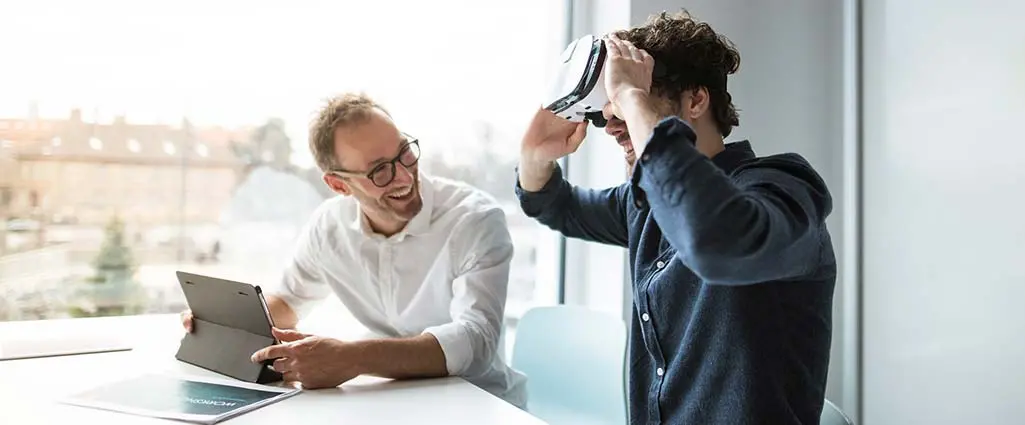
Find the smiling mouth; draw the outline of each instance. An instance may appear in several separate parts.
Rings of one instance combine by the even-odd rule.
[[[414,186],[412,185],[407,187],[405,191],[389,195],[387,195],[387,198],[400,201],[407,200],[413,196],[414,192]]]
[[[618,143],[624,151],[624,154],[627,160],[632,160],[634,156],[634,152],[632,144],[628,136],[624,135],[616,139]]]

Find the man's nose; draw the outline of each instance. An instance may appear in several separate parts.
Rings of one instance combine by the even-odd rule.
[[[610,120],[616,117],[613,113],[613,108],[611,102],[610,102],[608,103],[607,104],[603,106],[602,111],[603,116],[606,120]]]
[[[413,178],[413,172],[410,168],[405,166],[400,163],[395,163],[396,168],[394,182],[394,183],[403,184],[411,183],[414,179]]]
[[[617,138],[626,131],[625,121],[613,116],[606,124],[605,131],[607,134]]]

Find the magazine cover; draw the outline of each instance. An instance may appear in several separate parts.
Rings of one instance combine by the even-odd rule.
[[[297,394],[300,389],[260,386],[247,384],[239,385],[158,375],[145,375],[130,379],[100,386],[73,396],[63,401],[68,404],[116,411],[131,414],[208,424],[212,424]]]

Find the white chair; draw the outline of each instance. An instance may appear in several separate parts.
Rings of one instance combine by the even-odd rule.
[[[538,307],[527,311],[517,324],[511,366],[527,375],[528,411],[552,425],[591,424],[623,425],[627,423],[625,382],[626,326],[621,318],[577,306],[561,305],[549,307]]]
[[[824,403],[820,419],[820,425],[854,425],[853,421],[845,414],[844,414],[840,408],[827,399],[826,399]]]

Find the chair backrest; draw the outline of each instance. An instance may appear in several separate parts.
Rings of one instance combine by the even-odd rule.
[[[826,399],[824,403],[820,419],[820,425],[854,425],[852,420],[847,415],[843,413],[841,409],[827,399]]]
[[[625,382],[626,325],[620,317],[577,306],[562,305],[534,308],[527,311],[516,326],[511,366],[527,375],[528,411],[553,425],[576,423],[612,424],[623,425],[627,420]]]

